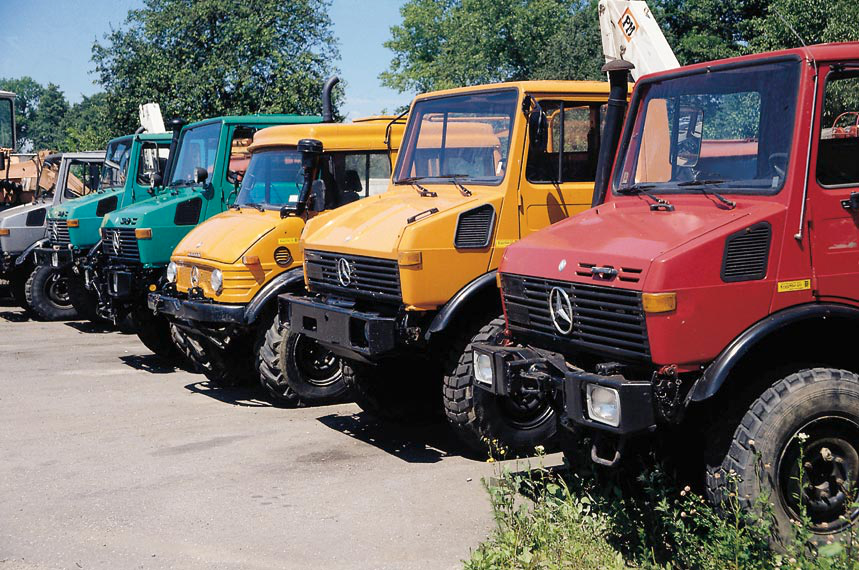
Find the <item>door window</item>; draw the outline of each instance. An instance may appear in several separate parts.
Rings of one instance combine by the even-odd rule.
[[[336,207],[372,195],[378,194],[386,190],[391,174],[390,162],[386,152],[353,152],[349,153],[332,153],[326,162],[326,167],[322,172],[322,178],[325,182],[327,188],[334,189],[328,191],[328,207]]]
[[[586,182],[594,180],[598,156],[601,117],[603,105],[583,105],[575,103],[559,101],[541,101],[540,105],[545,113],[551,134],[544,151],[533,147],[529,151],[528,162],[526,168],[526,177],[529,182],[540,183]]]
[[[831,73],[828,77],[824,92],[821,120],[821,129],[816,172],[819,183],[826,187],[850,186],[859,184],[859,73],[853,71],[846,73]]]
[[[100,176],[100,172],[102,164],[98,162],[92,162],[74,161],[70,163],[66,183],[66,187],[64,191],[64,199],[72,199],[86,195],[97,189]]]

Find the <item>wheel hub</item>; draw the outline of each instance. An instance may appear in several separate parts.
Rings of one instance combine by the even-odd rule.
[[[507,396],[499,398],[506,420],[513,426],[519,429],[527,429],[539,426],[552,414],[550,399],[538,386],[531,386],[523,383]]]
[[[57,305],[65,307],[71,306],[70,305],[68,286],[68,278],[58,273],[54,273],[49,278],[47,284],[47,294],[50,300]]]
[[[340,373],[340,359],[316,342],[301,335],[296,343],[295,352],[296,365],[308,382],[319,387],[331,385],[339,379]]]

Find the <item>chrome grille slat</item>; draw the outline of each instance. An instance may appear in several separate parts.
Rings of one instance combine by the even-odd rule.
[[[103,245],[110,259],[115,261],[124,262],[139,263],[139,248],[134,228],[103,228]],[[118,252],[114,247],[113,238],[115,233],[119,233],[120,247]]]
[[[67,246],[70,242],[69,231],[66,219],[50,218],[47,221],[49,239],[52,246]]]
[[[401,294],[398,265],[396,260],[391,260],[310,250],[305,252],[305,259],[308,281],[312,290],[332,292],[346,296],[356,296],[400,302]],[[340,259],[348,261],[352,268],[351,275],[352,281],[346,288],[340,282],[337,266]]]

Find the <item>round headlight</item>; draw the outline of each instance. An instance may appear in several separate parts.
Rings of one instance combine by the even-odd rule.
[[[211,282],[210,280],[212,290],[217,294],[221,293],[223,289],[223,276],[221,270],[217,269],[214,269],[211,274]]]
[[[171,261],[167,266],[166,275],[168,282],[172,283],[176,282],[178,267],[176,263]]]

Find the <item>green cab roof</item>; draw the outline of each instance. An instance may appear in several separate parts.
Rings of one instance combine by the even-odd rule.
[[[272,122],[281,122],[301,124],[304,123],[318,123],[322,122],[321,116],[309,115],[287,114],[252,114],[254,115],[228,116],[214,117],[187,124],[184,128],[195,127],[200,125],[218,122],[232,124],[268,124]]]

